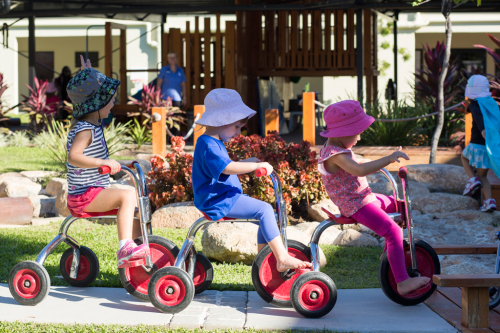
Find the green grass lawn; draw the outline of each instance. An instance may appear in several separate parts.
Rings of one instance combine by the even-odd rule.
[[[45,170],[48,171],[60,171],[60,167],[50,159],[49,150],[31,147],[4,147],[0,149],[0,173],[10,172],[33,171]],[[110,158],[122,160],[131,159],[134,157],[120,156],[113,156]]]
[[[329,264],[321,270],[331,276],[339,289],[378,288],[377,271],[382,247],[361,248],[326,246],[321,245]],[[35,260],[39,253],[58,232],[60,223],[52,223],[45,226],[8,229],[0,229],[0,275],[0,283],[7,283],[10,270],[19,262],[27,260]],[[69,234],[81,244],[91,248],[99,258],[100,268],[99,276],[92,286],[101,287],[122,287],[116,266],[116,253],[118,243],[116,225],[106,226],[82,220],[72,225]],[[251,281],[251,266],[240,264],[214,263],[214,279],[210,289],[221,290],[240,290],[249,291],[254,290]],[[60,278],[59,263],[62,253],[69,247],[63,243],[48,257],[44,265],[51,277],[51,285],[68,285],[64,280]],[[188,230],[182,229],[157,229],[153,230],[155,234],[165,237],[171,240],[180,248]],[[201,252],[201,233],[198,233],[195,243],[196,249]]]

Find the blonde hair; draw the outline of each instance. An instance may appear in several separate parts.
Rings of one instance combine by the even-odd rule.
[[[167,57],[173,55],[177,58],[178,58],[177,53],[175,52],[169,52],[167,55]]]

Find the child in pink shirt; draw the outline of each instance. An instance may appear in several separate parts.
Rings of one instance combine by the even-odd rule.
[[[347,100],[327,106],[324,116],[327,127],[320,135],[328,139],[320,153],[318,168],[330,199],[338,206],[342,215],[350,217],[369,228],[385,239],[388,259],[396,281],[398,293],[403,295],[427,285],[431,280],[427,277],[409,277],[406,270],[403,248],[403,236],[402,229],[388,216],[387,212],[395,212],[395,203],[394,198],[372,193],[365,176],[371,174],[392,163],[399,162],[399,158],[409,159],[407,155],[401,151],[401,147],[395,152],[390,155],[374,161],[358,164],[351,149],[360,139],[360,134],[370,126],[374,121],[373,117],[366,115],[359,102],[351,100]]]

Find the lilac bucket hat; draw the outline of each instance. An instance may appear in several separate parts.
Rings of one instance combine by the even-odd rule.
[[[489,85],[490,85],[488,80],[485,76],[481,75],[473,75],[468,79],[467,84],[465,90],[465,97],[471,99],[475,99],[483,97],[487,97],[492,95],[489,89]]]
[[[218,127],[230,124],[240,120],[254,116],[257,113],[244,104],[239,94],[235,90],[220,88],[212,90],[208,93],[204,100],[205,110],[201,118],[195,122],[197,124],[214,127]]]
[[[358,101],[351,100],[347,100],[329,105],[325,110],[324,115],[326,126],[325,130],[319,134],[324,137],[342,137],[355,135],[359,134],[365,130],[374,122],[374,118],[366,114]]]

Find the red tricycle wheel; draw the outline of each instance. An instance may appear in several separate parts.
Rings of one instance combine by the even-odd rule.
[[[176,267],[164,267],[152,275],[148,288],[148,294],[152,304],[159,310],[165,313],[177,313],[185,309],[190,304],[194,297],[195,290],[193,282],[188,273],[181,269]]]
[[[92,250],[84,246],[80,246],[79,250],[80,252],[80,263],[76,279],[70,278],[71,266],[73,259],[73,250],[71,247],[65,251],[61,257],[60,262],[60,271],[62,276],[71,286],[80,287],[86,287],[94,282],[99,274],[99,262],[97,257]]]
[[[193,278],[193,282],[195,287],[195,294],[199,294],[203,292],[209,288],[212,282],[213,278],[213,267],[209,259],[199,253],[196,256],[196,264]],[[189,271],[189,263],[186,267],[186,271]]]
[[[379,269],[379,280],[382,289],[388,298],[397,303],[406,306],[419,304],[426,300],[435,291],[436,287],[432,282],[432,278],[434,274],[440,274],[440,266],[439,259],[433,248],[427,243],[421,240],[417,240],[415,243],[415,250],[418,270],[421,277],[430,277],[430,282],[425,286],[403,296],[397,292],[397,285],[386,254],[383,257]],[[405,263],[406,267],[411,267],[411,261],[409,244],[404,240],[404,247]]]
[[[318,318],[327,314],[332,310],[336,303],[337,297],[337,290],[335,285],[331,278],[325,274],[320,272],[308,272],[299,276],[292,285],[291,294],[291,301],[294,308],[298,313],[307,318]]]
[[[9,275],[9,289],[12,295],[17,301],[23,305],[36,305],[45,299],[49,292],[50,286],[50,278],[44,267],[36,262],[30,261],[25,261],[15,265]]]

